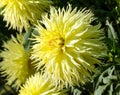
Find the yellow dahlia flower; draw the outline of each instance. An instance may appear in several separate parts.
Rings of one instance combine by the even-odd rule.
[[[36,27],[37,32],[38,30],[39,35],[34,35],[36,36],[32,39],[34,40],[36,44],[32,46],[33,51],[32,54],[32,58],[36,60],[35,64],[38,69],[44,68],[45,66],[45,70],[44,72],[45,76],[51,77],[52,82],[56,84],[57,85],[63,85],[67,87],[68,86],[79,85],[79,83],[85,83],[86,76],[87,77],[91,77],[90,71],[91,72],[95,71],[94,64],[98,64],[102,63],[95,57],[97,57],[103,53],[104,53],[104,49],[105,47],[101,40],[103,36],[103,31],[99,29],[100,25],[99,24],[95,26],[90,25],[91,21],[92,18],[93,20],[93,15],[89,10],[85,10],[85,9],[77,11],[76,7],[73,11],[71,5],[69,5],[67,9],[58,9],[58,10],[52,7],[51,7],[50,11],[50,15],[48,17],[48,14],[44,15],[42,21],[40,22],[44,25],[38,24]]]
[[[23,37],[20,33],[20,36],[18,33],[17,37],[18,38],[16,38],[12,36],[11,40],[10,40],[6,43],[4,43],[3,47],[6,49],[0,53],[0,56],[3,57],[3,61],[1,62],[0,63],[0,71],[2,71],[2,73],[5,77],[7,74],[7,84],[11,85],[14,81],[14,84],[11,86],[19,88],[20,85],[25,82],[26,78],[28,78],[28,76],[33,72],[29,70],[33,70],[31,68],[29,57],[26,53],[24,48],[23,45]]]
[[[52,85],[49,79],[50,78],[46,78],[41,75],[42,74],[37,73],[36,74],[28,79],[23,86],[22,88],[21,86],[21,90],[18,92],[20,92],[19,95],[68,95],[64,89],[62,92],[60,92],[55,88],[53,84]]]
[[[50,4],[51,4],[51,1],[49,0],[0,0],[0,8],[4,7],[5,5],[5,7],[2,12],[3,16],[4,16],[4,20],[7,21],[7,25],[5,26],[9,26],[10,23],[10,28],[17,29],[18,31],[22,31],[23,28],[27,31],[30,26],[31,23],[35,23],[37,19],[40,19],[42,13],[48,9]]]

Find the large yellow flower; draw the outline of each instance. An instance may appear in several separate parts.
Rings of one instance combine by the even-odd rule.
[[[4,7],[5,5],[5,7],[2,12],[3,16],[4,16],[4,20],[7,21],[7,25],[5,26],[9,26],[10,23],[10,28],[17,29],[18,31],[22,31],[23,28],[27,31],[30,26],[31,23],[35,23],[37,19],[40,19],[42,13],[48,9],[50,4],[51,4],[51,1],[49,0],[0,0],[0,8]]]
[[[36,74],[28,79],[23,86],[22,88],[21,86],[21,90],[18,92],[20,92],[19,95],[68,95],[66,92],[66,90],[64,90],[61,92],[60,92],[55,88],[53,84],[52,85],[49,79],[50,78],[45,78],[45,77],[38,73],[36,73]]]
[[[13,35],[11,39],[11,41],[10,39],[7,43],[5,42],[3,46],[6,49],[0,53],[0,55],[3,59],[2,63],[1,61],[0,64],[0,71],[2,71],[2,73],[5,77],[7,74],[7,84],[12,85],[10,84],[14,84],[11,86],[19,88],[21,84],[25,82],[26,78],[30,77],[28,76],[33,72],[29,70],[32,70],[30,63],[29,56],[27,55],[23,46],[23,37],[20,33],[20,36],[18,33],[17,37],[16,39]]]
[[[86,76],[87,77],[91,78],[91,76],[90,72],[94,72],[95,71],[94,64],[98,64],[102,63],[96,58],[104,52],[105,47],[101,40],[103,36],[103,31],[98,28],[100,28],[100,24],[99,24],[95,26],[90,25],[92,18],[93,20],[93,15],[89,10],[85,10],[85,9],[77,11],[76,7],[73,11],[70,4],[65,11],[65,8],[56,10],[55,8],[51,7],[50,11],[50,15],[48,17],[48,14],[44,15],[42,21],[41,20],[42,25],[40,24],[39,23],[36,27],[37,32],[38,30],[39,35],[37,35],[32,39],[34,40],[36,44],[34,45],[33,46],[32,58],[36,60],[35,63],[36,67],[39,69],[45,68],[44,74],[49,77],[51,77],[52,82],[56,84],[56,86],[59,85],[68,86],[79,85],[79,83],[85,83]]]

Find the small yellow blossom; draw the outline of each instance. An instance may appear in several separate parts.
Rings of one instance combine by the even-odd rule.
[[[26,78],[30,77],[28,76],[32,73],[31,69],[32,70],[30,63],[29,56],[27,55],[23,46],[23,39],[22,41],[23,37],[22,34],[17,34],[17,38],[16,39],[13,35],[11,39],[12,40],[7,41],[9,42],[4,42],[4,43],[3,47],[5,48],[4,51],[1,52],[0,55],[3,59],[2,63],[1,61],[0,64],[0,71],[2,71],[3,76],[7,76],[7,84],[10,85],[14,82],[15,83],[11,86],[19,88],[21,84],[25,82]]]
[[[20,90],[19,93],[20,91],[19,95],[68,95],[66,92],[66,90],[64,90],[61,92],[56,89],[52,83],[51,85],[49,78],[46,78],[41,75],[42,74],[37,73],[36,74],[28,79],[23,86],[23,88],[22,86]]]
[[[93,20],[93,15],[90,10],[85,10],[85,9],[77,11],[77,8],[76,8],[72,10],[72,8],[70,4],[65,11],[64,7],[63,9],[58,9],[58,10],[53,7],[51,7],[50,11],[50,15],[47,14],[42,16],[42,21],[40,21],[41,24],[36,25],[36,30],[38,31],[39,35],[34,35],[36,36],[32,39],[37,43],[32,47],[33,50],[31,59],[32,58],[36,60],[35,62],[34,62],[38,70],[39,69],[45,68],[44,73],[45,76],[51,77],[51,81],[57,85],[55,86],[62,85],[67,87],[69,86],[78,85],[81,83],[85,84],[86,78],[86,77],[91,78],[91,76],[90,72],[94,72],[95,68],[94,64],[98,64],[102,63],[96,58],[100,55],[104,53],[105,46],[101,40],[103,37],[103,30],[100,30],[100,24],[99,24],[95,26],[90,25],[92,19]]]
[[[23,27],[27,32],[28,30],[28,29],[32,23],[36,23],[37,19],[40,19],[41,15],[43,12],[48,10],[49,6],[51,3],[51,1],[49,0],[0,0],[0,8],[4,7],[2,13],[4,17],[4,20],[7,21],[7,25],[5,26],[9,26],[10,23],[10,28],[17,29],[18,31],[22,31]]]

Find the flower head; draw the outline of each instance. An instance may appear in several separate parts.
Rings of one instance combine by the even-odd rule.
[[[3,46],[6,49],[0,53],[0,55],[3,59],[2,63],[1,61],[0,64],[0,71],[2,71],[2,74],[6,76],[7,76],[7,84],[11,85],[12,83],[13,85],[11,86],[19,88],[21,84],[25,82],[26,78],[30,77],[28,76],[33,72],[29,71],[33,69],[30,68],[29,56],[27,55],[23,46],[23,39],[22,41],[23,37],[22,34],[18,34],[17,37],[18,38],[16,38],[12,36],[12,37],[13,38],[6,43],[6,41]],[[14,84],[13,83],[14,81]]]
[[[0,8],[4,7],[4,8],[2,12],[3,16],[4,16],[4,20],[7,21],[7,25],[8,27],[10,23],[10,28],[17,29],[18,31],[22,31],[23,28],[27,31],[30,26],[30,24],[35,23],[36,23],[36,20],[39,19],[40,19],[42,13],[48,9],[50,4],[51,4],[51,1],[49,0],[0,0]]]
[[[85,10],[85,9],[77,11],[76,7],[73,11],[70,4],[67,9],[58,9],[58,10],[52,7],[51,7],[50,11],[50,15],[48,17],[48,14],[44,15],[42,20],[41,22],[43,25],[40,24],[36,26],[36,30],[38,31],[39,35],[35,35],[34,39],[36,44],[34,45],[33,46],[32,58],[36,60],[35,64],[38,69],[45,68],[44,75],[51,77],[52,82],[56,84],[57,85],[63,85],[68,86],[79,85],[79,83],[85,83],[86,76],[87,77],[91,78],[91,76],[90,72],[94,72],[95,71],[94,64],[98,64],[102,63],[96,58],[104,52],[105,47],[101,39],[103,36],[103,31],[98,28],[100,28],[100,24],[99,24],[95,26],[90,25],[91,21],[92,18],[93,20],[93,15],[89,10]]]
[[[50,81],[48,77],[47,79],[40,74],[38,73],[36,73],[36,74],[28,79],[23,86],[22,88],[21,86],[21,90],[18,92],[20,92],[19,95],[68,95],[64,89],[62,92],[60,92],[57,90],[56,89],[53,84],[52,85]]]

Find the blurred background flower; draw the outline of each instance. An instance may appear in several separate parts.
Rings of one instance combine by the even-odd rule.
[[[104,39],[104,34],[102,29],[100,29],[100,24],[94,26],[90,24],[93,19],[93,15],[91,11],[83,9],[78,11],[77,12],[77,8],[72,9],[71,5],[67,5],[69,6],[65,10],[64,8],[60,9],[60,7],[58,10],[53,7],[51,7],[50,11],[50,15],[47,14],[42,16],[42,21],[40,21],[44,26],[40,24],[36,25],[36,31],[38,31],[39,35],[35,35],[33,39],[35,41],[35,45],[33,45],[32,58],[36,60],[35,62],[36,68],[41,69],[41,68],[45,68],[44,74],[49,77],[51,77],[51,81],[57,85],[55,86],[67,86],[65,87],[72,86],[81,84],[84,84],[86,80],[86,77],[91,78],[91,76],[90,72],[95,72],[94,64],[98,64],[102,63],[96,58],[99,56],[105,53],[105,46],[102,41],[103,37]]]
[[[28,79],[27,80],[23,86],[22,85],[20,92],[19,90],[19,95],[69,95],[65,92],[68,90],[62,90],[61,92],[56,89],[53,84],[52,85],[49,78],[47,78],[43,77],[40,73],[36,73],[36,74],[33,75],[35,76],[32,76]]]
[[[7,84],[17,88],[17,89],[19,88],[21,84],[25,82],[26,78],[28,78],[31,73],[33,72],[32,70],[30,61],[28,53],[27,55],[26,52],[23,46],[23,38],[22,34],[17,34],[17,38],[16,39],[13,35],[10,40],[6,42],[4,42],[3,46],[4,50],[0,53],[0,55],[3,59],[4,60],[0,62],[0,70],[2,75],[7,77]]]
[[[51,1],[49,0],[0,0],[0,8],[4,8],[3,9],[1,13],[4,17],[4,20],[7,21],[7,25],[5,26],[9,26],[10,25],[9,29],[10,28],[16,29],[21,32],[23,29],[24,28],[27,32],[30,25],[36,23],[37,20],[41,18],[41,14],[48,10],[51,3]]]

